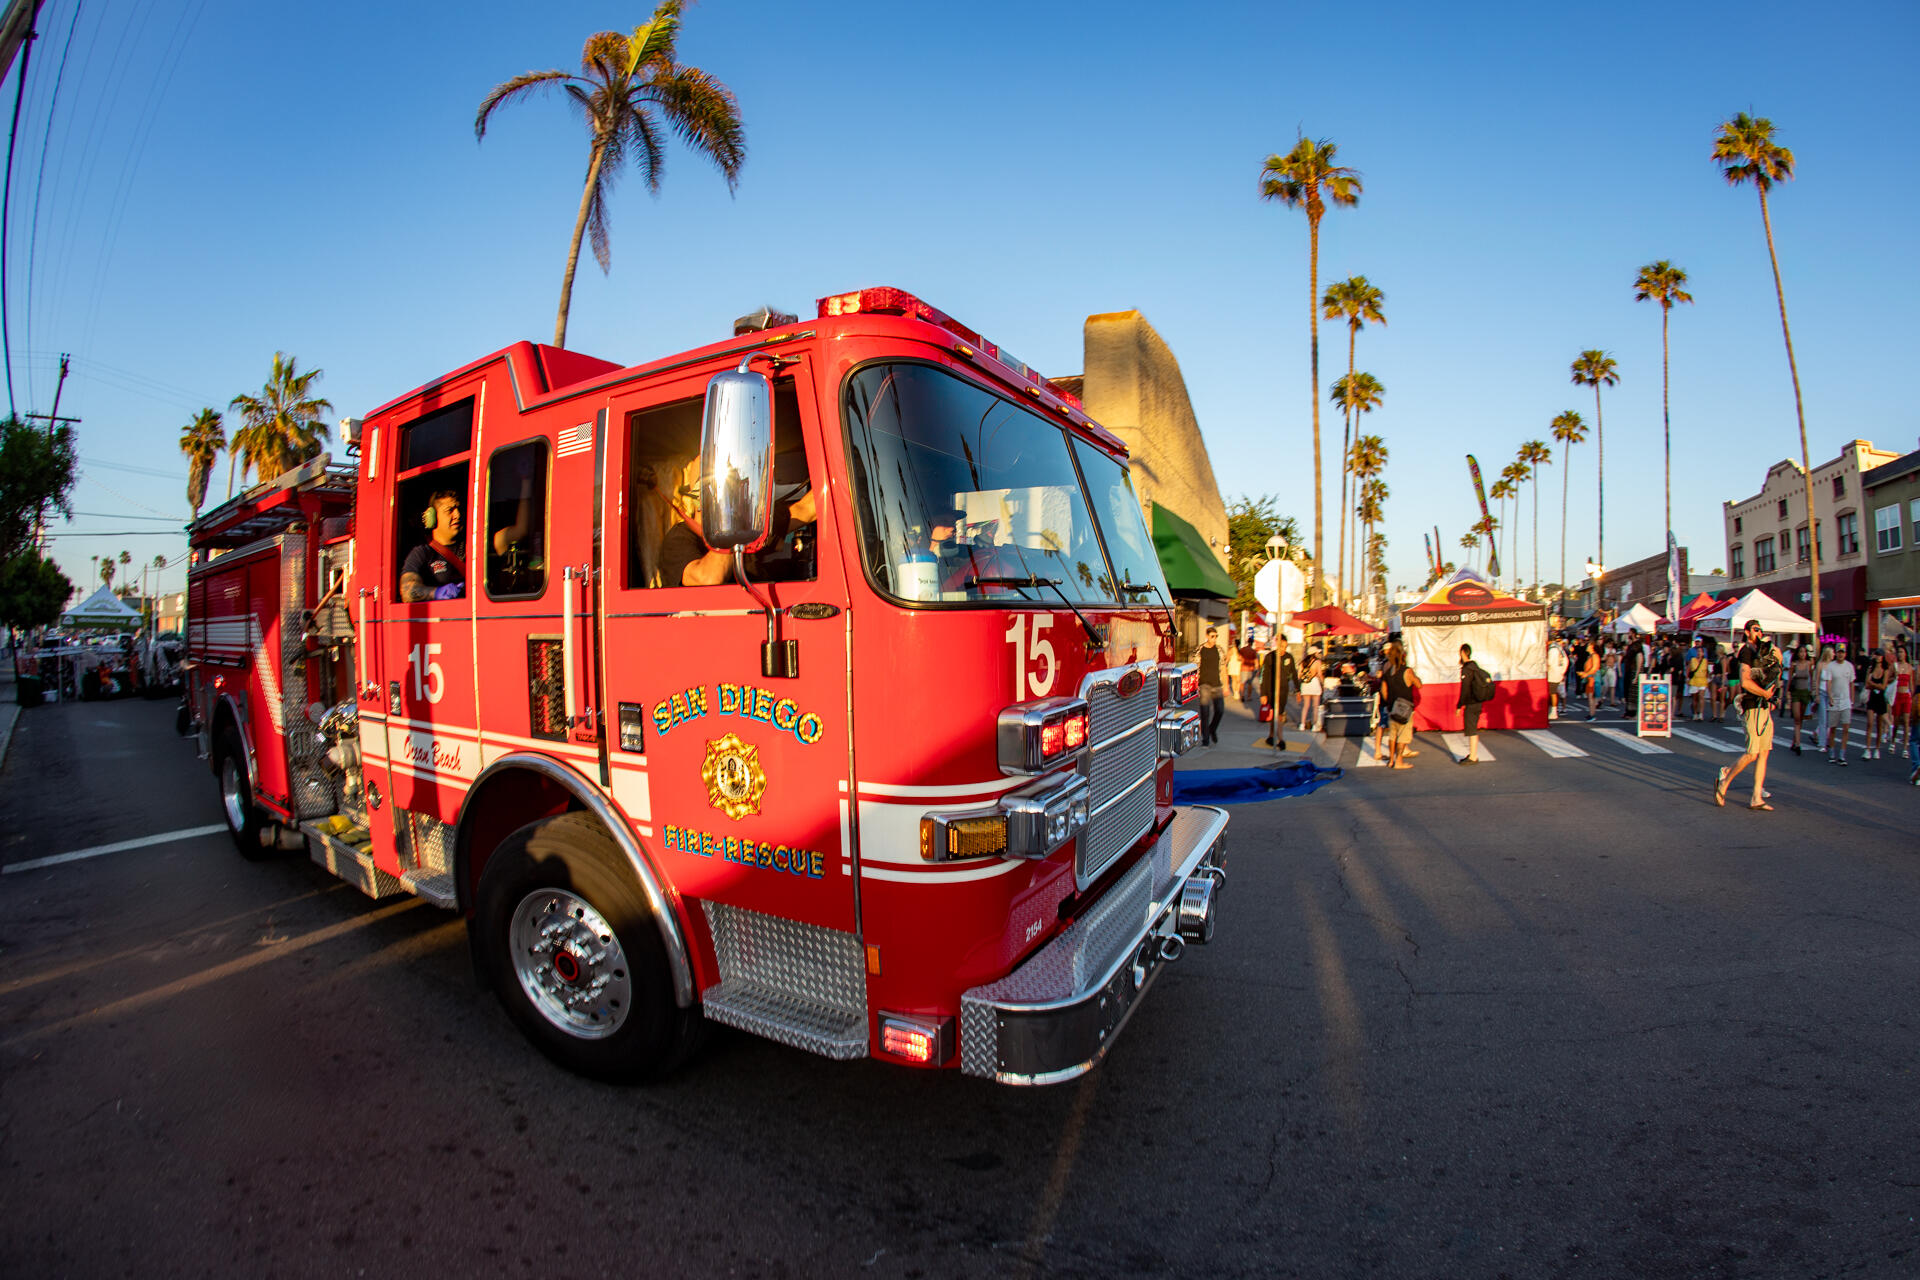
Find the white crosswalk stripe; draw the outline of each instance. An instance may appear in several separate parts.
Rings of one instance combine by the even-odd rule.
[[[1463,759],[1467,753],[1467,742],[1466,735],[1459,733],[1445,732],[1440,736],[1455,760]],[[1491,762],[1496,758],[1487,747],[1486,738],[1481,736],[1476,754],[1480,761]]]
[[[1676,725],[1670,727],[1673,736],[1701,745],[1718,752],[1738,755],[1743,753],[1744,746]]]
[[[1359,746],[1357,758],[1354,763],[1356,768],[1386,767],[1387,761],[1374,754],[1374,740],[1369,738],[1362,741]]]
[[[1672,754],[1671,749],[1640,737],[1621,729],[1596,725],[1592,727],[1594,732],[1616,741],[1641,754]]]
[[[1586,757],[1588,753],[1552,732],[1544,730],[1519,730],[1519,735],[1552,758],[1563,758]]]

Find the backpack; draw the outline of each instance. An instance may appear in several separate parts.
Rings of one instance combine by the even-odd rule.
[[[1468,695],[1470,702],[1485,703],[1492,701],[1495,695],[1495,681],[1476,663],[1469,668],[1469,684]]]

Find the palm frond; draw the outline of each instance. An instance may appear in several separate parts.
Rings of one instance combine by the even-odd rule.
[[[658,103],[670,127],[689,148],[711,160],[726,179],[730,190],[735,189],[745,158],[744,132],[736,97],[723,83],[697,68],[677,66],[667,75],[653,78],[646,93]]]
[[[548,90],[556,85],[572,81],[574,77],[557,70],[523,73],[497,86],[484,97],[477,111],[474,126],[477,140],[483,138],[490,117],[494,110],[531,92]]]
[[[628,60],[626,72],[631,77],[644,65],[672,66],[679,32],[682,6],[677,0],[663,0],[648,23],[636,28],[628,38]]]

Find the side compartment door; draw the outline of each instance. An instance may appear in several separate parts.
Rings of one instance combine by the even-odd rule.
[[[612,398],[608,438],[603,677],[613,791],[680,893],[850,933],[858,928],[857,881],[850,835],[849,613],[833,511],[823,492],[828,475],[808,356],[784,356],[775,378],[778,526],[786,526],[781,548],[766,552],[751,576],[758,592],[777,606],[780,637],[798,643],[798,677],[770,678],[761,669],[768,617],[753,593],[731,579],[704,586],[666,579],[679,571],[676,547],[706,547],[687,540],[699,501],[683,491],[697,483],[702,403],[708,377],[734,361],[702,367]]]

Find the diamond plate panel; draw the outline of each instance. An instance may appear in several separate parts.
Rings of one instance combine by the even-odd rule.
[[[866,1016],[803,1001],[744,980],[727,980],[707,990],[703,997],[703,1013],[708,1019],[797,1048],[834,1059],[847,1060],[868,1055]]]
[[[708,901],[703,905],[711,927],[723,987],[736,978],[769,993],[789,996],[805,1005],[819,1006],[860,1017],[863,1027],[866,1015],[865,953],[855,935]]]
[[[426,875],[451,875],[453,864],[453,832],[450,826],[424,813],[406,811],[406,826],[409,830],[412,859]]]

